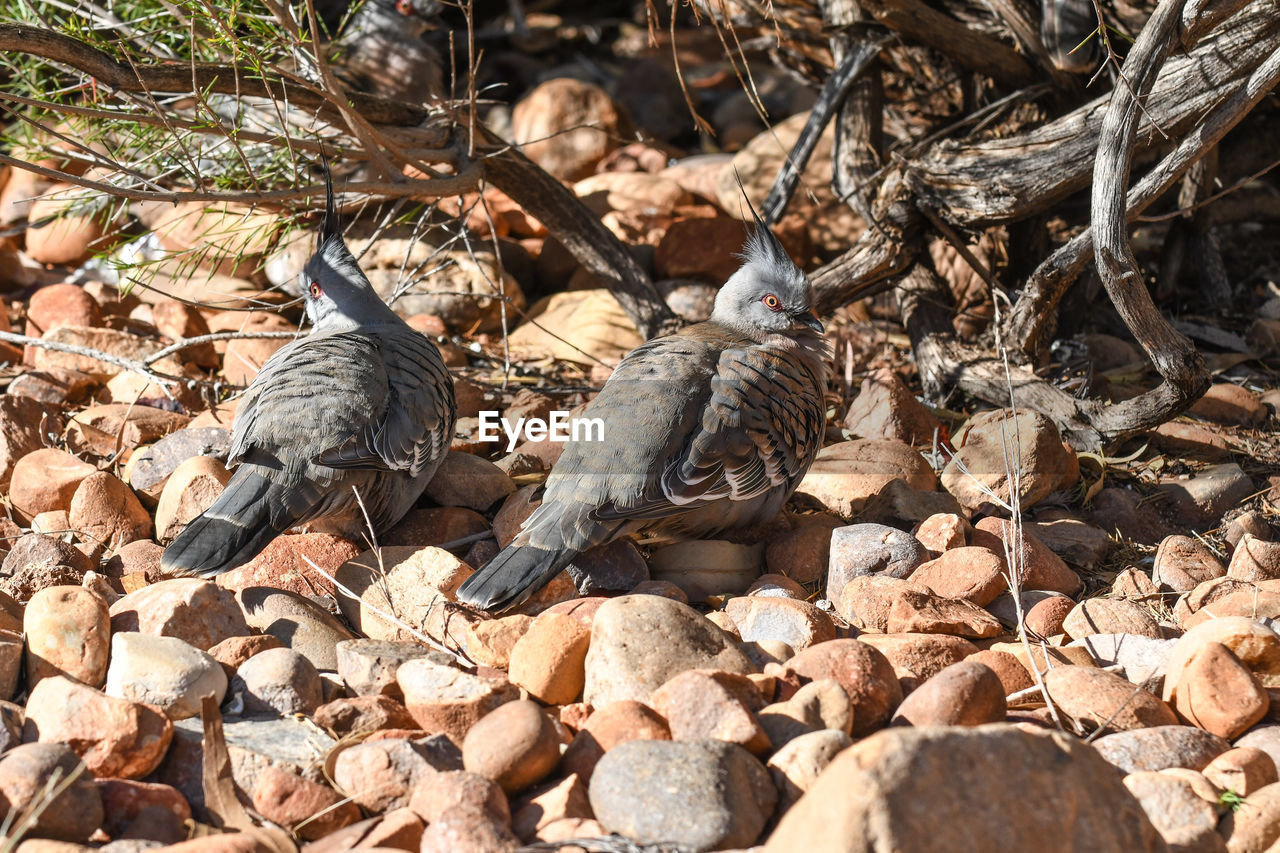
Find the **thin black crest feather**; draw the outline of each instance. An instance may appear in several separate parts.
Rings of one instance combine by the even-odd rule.
[[[341,237],[341,225],[337,211],[333,187],[331,170],[327,156],[322,151],[321,160],[325,182],[326,196],[325,216],[320,236],[319,243],[330,237]]]
[[[744,202],[752,214],[754,225],[742,252],[738,256],[748,263],[757,262],[771,265],[782,263],[791,266],[795,265],[770,227],[763,220],[749,198],[739,172],[735,165],[733,172]]]

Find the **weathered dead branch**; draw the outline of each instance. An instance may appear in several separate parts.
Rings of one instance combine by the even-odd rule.
[[[887,277],[903,272],[923,245],[918,241],[902,242],[918,226],[916,205],[927,205],[956,226],[971,228],[1020,220],[1044,211],[1088,185],[1108,97],[1101,97],[1029,133],[977,143],[938,141],[917,158],[889,167],[872,207],[873,224],[845,254],[813,273],[823,306],[834,307],[885,289]],[[1134,155],[1144,154],[1165,140],[1150,122],[1155,121],[1170,137],[1189,133],[1197,121],[1248,86],[1254,72],[1265,63],[1280,41],[1280,6],[1271,0],[1255,3],[1203,39],[1189,54],[1166,61],[1147,99],[1134,144]],[[1066,276],[1068,285],[1082,266]],[[1044,275],[1061,265],[1056,260]]]
[[[911,188],[918,198],[958,226],[977,227],[1020,220],[1046,210],[1064,198],[1088,186],[1109,96],[1104,96],[1029,133],[973,144],[943,141],[908,165]],[[1280,36],[1280,7],[1268,0],[1260,0],[1215,31],[1188,53],[1166,62],[1152,88],[1135,135],[1134,153],[1137,157],[1183,134],[1225,98],[1230,97],[1274,49]]]
[[[1015,88],[1030,83],[1034,73],[1032,68],[1016,50],[1001,42],[977,32],[920,0],[861,0],[863,10],[882,25],[954,59],[965,67]]]
[[[1154,167],[1128,192],[1127,219],[1131,222],[1152,203],[1170,189],[1187,169],[1216,144],[1250,112],[1280,81],[1280,44],[1273,44],[1272,52],[1230,97],[1216,107],[1204,120],[1181,139],[1176,147]],[[1033,358],[1044,349],[1061,298],[1087,265],[1093,253],[1092,230],[1086,230],[1058,249],[1035,270],[1002,327],[1002,337]]]
[[[1111,440],[1161,423],[1185,409],[1207,389],[1210,379],[1205,363],[1191,342],[1165,322],[1147,288],[1127,234],[1126,198],[1133,155],[1133,142],[1144,100],[1175,43],[1183,0],[1165,0],[1145,27],[1125,61],[1122,72],[1130,85],[1115,87],[1101,127],[1093,185],[1091,212],[1097,270],[1112,302],[1132,334],[1147,353],[1164,382],[1157,388],[1104,409],[1094,421],[1104,439]]]

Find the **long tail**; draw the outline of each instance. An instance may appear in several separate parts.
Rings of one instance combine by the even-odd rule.
[[[307,503],[297,484],[286,484],[261,473],[252,466],[241,465],[222,493],[204,513],[192,520],[163,552],[160,565],[165,573],[211,577],[246,563],[263,550],[270,541],[293,526],[301,515],[298,505]]]
[[[485,610],[504,611],[518,606],[551,581],[578,553],[573,550],[552,550],[529,546],[509,545],[462,584],[458,591],[458,598],[464,602]]]

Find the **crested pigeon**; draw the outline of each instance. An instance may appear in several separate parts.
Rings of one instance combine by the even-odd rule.
[[[825,429],[824,399],[827,355],[810,282],[792,262],[771,231],[757,218],[739,269],[717,293],[710,320],[643,344],[625,357],[581,417],[603,420],[603,441],[568,442],[545,485],[544,499],[511,543],[459,588],[459,600],[486,610],[503,611],[520,605],[587,549],[626,535],[657,532],[682,537],[706,536],[772,519],[795,489],[820,450]]]
[[[277,351],[263,366],[246,391],[237,410],[229,456],[236,469],[223,492],[205,512],[190,522],[162,553],[162,569],[169,573],[213,576],[249,561],[279,534],[297,526],[356,537],[368,525],[379,533],[401,519],[423,492],[450,446],[456,415],[453,384],[438,350],[428,338],[408,326],[376,293],[342,238],[326,165],[326,214],[315,252],[305,265],[299,280],[312,332]]]

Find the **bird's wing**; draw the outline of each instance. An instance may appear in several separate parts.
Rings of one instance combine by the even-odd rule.
[[[718,500],[748,501],[784,488],[788,493],[798,483],[821,445],[824,426],[824,405],[816,379],[794,354],[767,347],[735,347],[722,351],[710,381],[710,397],[703,403],[700,417],[680,452],[667,466],[643,500],[628,506],[610,505],[599,508],[593,515],[603,521],[615,519],[655,519],[671,517]]]
[[[451,441],[456,412],[453,385],[439,352],[429,339],[413,330],[406,328],[384,336],[378,341],[380,361],[388,381],[388,400],[380,418],[371,420],[358,432],[316,457],[317,463],[336,468],[382,468],[408,471],[416,477],[431,463],[442,458]]]
[[[390,382],[375,339],[358,332],[308,336],[281,349],[265,363],[238,406],[230,454],[234,462],[251,455],[258,460],[274,458],[280,467],[298,467],[322,457],[384,420],[391,397]]]

